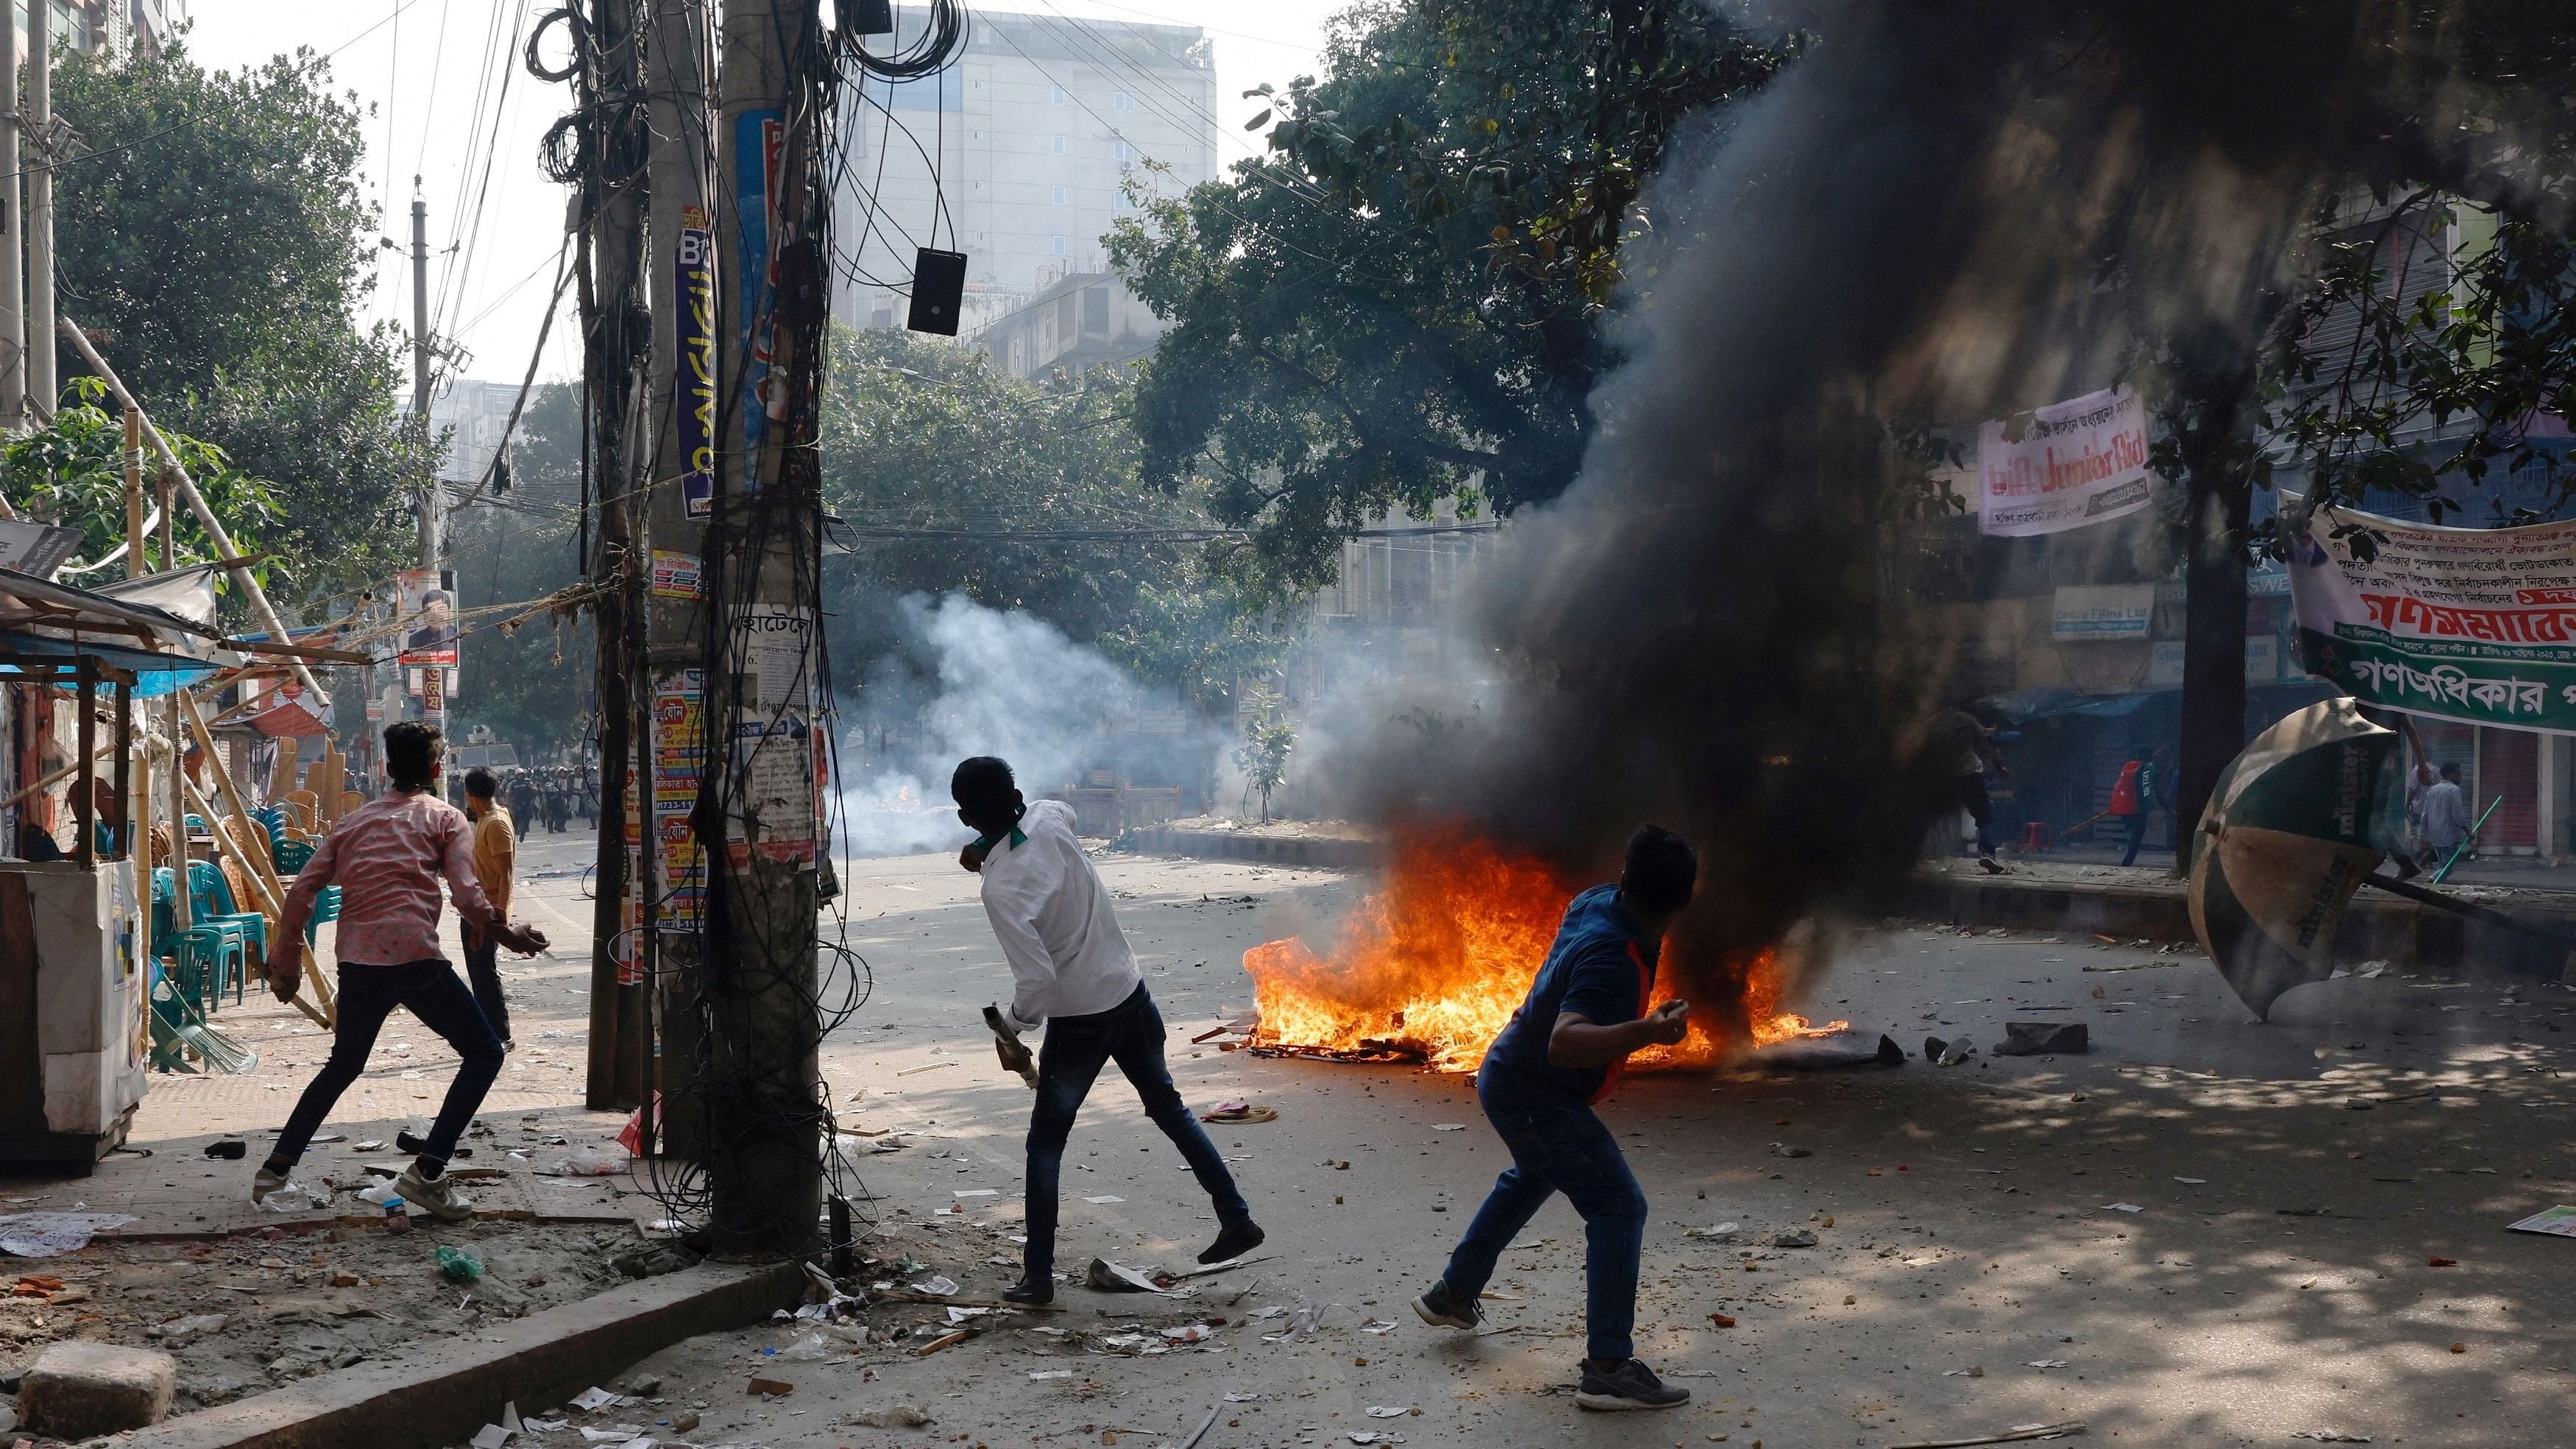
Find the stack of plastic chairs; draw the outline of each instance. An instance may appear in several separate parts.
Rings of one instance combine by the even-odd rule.
[[[177,931],[173,918],[175,875],[169,866],[153,870],[152,937],[156,952],[170,961],[169,981],[180,997],[202,1014],[215,1010],[227,981],[246,968],[246,944],[237,932],[228,932],[203,924],[193,924],[186,932]]]
[[[233,958],[237,969],[227,981],[218,984],[218,992],[228,985],[239,1003],[245,991],[249,960],[264,960],[267,953],[267,921],[259,912],[239,912],[228,882],[219,868],[210,861],[191,861],[187,867],[194,925],[227,933],[239,940],[243,950]]]

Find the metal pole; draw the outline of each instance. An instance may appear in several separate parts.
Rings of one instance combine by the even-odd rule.
[[[28,6],[28,55],[26,83],[27,225],[26,386],[42,417],[50,417],[58,401],[56,373],[52,144],[50,90],[51,40],[51,0],[36,0]]]
[[[24,292],[24,219],[22,204],[19,87],[20,62],[15,21],[0,26],[0,170],[8,174],[0,183],[0,433],[14,435],[25,427],[27,382],[24,358],[27,337]]]

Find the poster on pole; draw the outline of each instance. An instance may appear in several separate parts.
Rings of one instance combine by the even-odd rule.
[[[686,470],[680,480],[686,515],[692,518],[710,517],[715,488],[715,444],[717,401],[715,333],[717,310],[714,241],[705,211],[689,206],[684,211],[676,258],[676,293],[682,300],[678,318],[679,392],[676,422],[680,449]]]
[[[657,921],[662,929],[695,932],[703,921],[706,879],[704,855],[692,826],[705,759],[702,670],[684,669],[662,672],[654,682],[652,714],[652,806],[659,873]]]
[[[2296,615],[2299,661],[2310,674],[2329,680],[2363,703],[2463,723],[2576,734],[2576,521],[2492,529],[2444,527],[2332,508],[2319,511],[2293,540],[2289,585]]]
[[[2145,411],[2133,390],[2115,387],[2036,409],[2017,433],[2003,421],[1988,421],[1981,430],[1979,452],[1981,491],[1979,531],[1988,536],[2018,537],[2050,534],[2118,518],[2146,507],[2153,478],[2146,468],[2148,443]]]
[[[452,670],[458,662],[456,593],[451,572],[426,569],[402,570],[397,576],[397,614],[398,636],[402,641],[400,661],[405,668],[441,667]]]
[[[778,205],[777,186],[787,129],[783,110],[754,109],[737,115],[732,139],[738,180],[735,201],[739,243],[738,318],[733,325],[742,333],[745,353],[737,405],[740,413],[741,439],[747,457],[757,455],[770,423],[769,397],[774,345]],[[747,467],[742,475],[745,491],[757,491],[757,470]]]

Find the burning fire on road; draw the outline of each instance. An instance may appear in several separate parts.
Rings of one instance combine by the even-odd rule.
[[[1384,887],[1349,914],[1329,957],[1290,937],[1248,949],[1243,962],[1255,985],[1258,1020],[1250,1046],[1256,1052],[1356,1061],[1420,1063],[1439,1071],[1472,1072],[1523,999],[1576,889],[1542,863],[1461,832],[1416,830],[1399,835],[1390,851]],[[1680,961],[1674,943],[1667,942],[1657,998],[1682,995],[1693,1003],[1692,1034],[1677,1047],[1638,1054],[1639,1066],[1709,1066],[1750,1048],[1847,1030],[1847,1022],[1814,1025],[1782,1005],[1790,980],[1776,948],[1712,969]]]

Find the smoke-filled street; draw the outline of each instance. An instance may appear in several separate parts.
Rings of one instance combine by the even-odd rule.
[[[2252,1026],[2201,956],[2023,934],[1972,937],[1913,921],[1853,937],[1806,1009],[1894,1035],[1915,1056],[1899,1069],[1638,1074],[1603,1109],[1650,1200],[1637,1347],[1694,1401],[1647,1423],[1577,1412],[1570,1396],[1582,1314],[1581,1223],[1558,1200],[1505,1256],[1479,1337],[1427,1328],[1409,1311],[1505,1158],[1461,1076],[1250,1057],[1187,1042],[1251,1000],[1240,952],[1268,938],[1327,924],[1371,882],[1333,873],[1104,854],[1099,862],[1168,1023],[1174,1073],[1194,1109],[1237,1098],[1277,1110],[1276,1122],[1212,1127],[1271,1239],[1247,1266],[1193,1281],[1186,1301],[1062,1288],[1059,1312],[970,1318],[979,1336],[924,1357],[921,1338],[781,1363],[807,1326],[782,1324],[694,1340],[640,1366],[705,1416],[701,1442],[850,1443],[848,1416],[914,1404],[962,1443],[1176,1442],[1215,1407],[1228,1444],[1326,1444],[1377,1431],[1420,1444],[1896,1444],[2084,1420],[2092,1436],[2152,1444],[2289,1444],[2324,1430],[2424,1446],[2545,1442],[2569,1409],[2568,1241],[2503,1231],[2571,1191],[2564,1123],[2570,993],[2556,986],[2382,975],[2304,988]],[[875,1200],[877,1279],[946,1277],[982,1301],[1014,1278],[1026,1088],[998,1068],[976,1011],[1005,986],[969,877],[941,856],[861,863],[857,899],[896,902],[852,925],[875,971],[874,996],[824,1053],[844,1131],[891,1132],[908,1145],[858,1159]],[[1068,1155],[1058,1262],[1183,1270],[1215,1228],[1188,1174],[1113,1071],[1096,1087]],[[2022,1015],[2088,1024],[2090,1055],[1994,1060],[1985,1052]],[[1936,1070],[1919,1059],[1926,1033],[1979,1045],[1968,1064]],[[939,1306],[873,1311],[881,1325],[949,1324]],[[743,1397],[746,1372],[796,1384],[785,1401]],[[1322,1306],[1313,1331],[1280,1343],[1302,1304]]]

